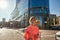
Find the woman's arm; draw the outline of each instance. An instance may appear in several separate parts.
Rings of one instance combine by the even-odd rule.
[[[27,40],[28,38],[28,29],[26,29],[24,35],[24,39]]]

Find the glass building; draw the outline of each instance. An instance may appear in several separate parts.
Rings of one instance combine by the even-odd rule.
[[[16,7],[18,10],[17,14],[20,14],[19,15],[15,17],[15,20],[20,21],[22,26],[24,25],[24,27],[27,26],[29,24],[28,21],[30,16],[35,16],[38,19],[40,20],[40,25],[39,25],[39,28],[43,28],[44,29],[44,28],[49,28],[49,0],[16,0]],[[22,24],[24,24],[22,25]],[[13,13],[12,13],[13,14]],[[14,15],[13,16],[14,16]]]

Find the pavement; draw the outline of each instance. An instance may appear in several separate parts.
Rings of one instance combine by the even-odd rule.
[[[25,34],[23,32],[18,29],[11,29],[3,28],[1,29],[0,30],[0,40],[24,40],[23,34]],[[40,40],[55,40],[55,35],[57,31],[58,33],[58,30],[40,30],[40,33],[39,33],[41,36],[42,37],[38,40],[42,39]]]
[[[0,29],[0,40],[24,40],[23,36],[19,33],[21,32],[17,32],[19,31],[13,29],[9,29],[3,28],[4,29]]]
[[[40,30],[41,34],[41,40],[55,40],[55,34],[60,30]]]
[[[41,38],[38,39],[40,40],[55,40],[55,34],[60,30],[39,30],[39,35],[40,33]],[[19,30],[18,29],[18,31],[19,31]]]

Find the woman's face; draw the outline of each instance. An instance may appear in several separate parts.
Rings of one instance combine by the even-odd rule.
[[[35,19],[32,19],[31,22],[34,23],[35,21]]]
[[[37,23],[35,19],[34,24],[34,25],[38,26],[40,23],[38,20]]]

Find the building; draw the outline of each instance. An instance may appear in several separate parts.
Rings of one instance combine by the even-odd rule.
[[[5,27],[6,25],[6,19],[4,18],[2,18],[2,27]]]
[[[56,17],[58,17],[54,14],[50,14],[49,16],[50,22],[50,26],[55,26],[56,24]]]
[[[4,18],[3,17],[2,22],[6,22],[6,19]]]
[[[11,20],[15,20],[15,18],[19,15],[18,8],[16,6],[15,8],[11,14]]]
[[[60,26],[60,16],[58,16],[56,20],[57,22],[57,26]]]
[[[38,27],[44,29],[44,28],[49,28],[49,0],[16,0],[16,6],[14,10],[12,13],[13,16],[12,17],[13,20],[19,21],[21,24],[20,26],[24,27],[26,26],[29,25],[28,21],[30,16],[35,16],[38,19],[40,20],[40,27]],[[16,8],[18,9],[18,11],[17,14],[20,14],[18,16],[15,16],[16,15],[15,12],[17,11]],[[15,10],[16,10],[16,11]],[[15,16],[15,17],[14,16]]]
[[[59,22],[59,27],[60,25],[60,15],[58,18]]]
[[[0,28],[2,28],[2,22],[0,20]]]

